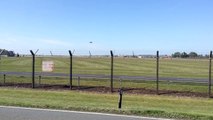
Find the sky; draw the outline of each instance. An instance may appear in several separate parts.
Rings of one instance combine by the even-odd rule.
[[[116,54],[130,54],[134,51],[135,54],[154,54],[158,50],[163,54],[171,54],[177,51],[183,52],[184,51],[189,52],[194,51],[200,53],[204,53],[208,54],[213,48],[213,0],[0,0],[0,48],[9,50],[13,50],[17,53],[29,53],[29,49],[35,51],[38,49],[40,54],[48,54],[50,50],[58,54],[65,53],[69,50],[75,50],[75,54],[86,54],[90,51],[95,54],[109,54],[109,50],[113,50]]]

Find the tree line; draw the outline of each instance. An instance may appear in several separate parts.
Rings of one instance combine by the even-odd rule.
[[[187,52],[176,52],[172,54],[172,57],[175,58],[205,58],[210,56],[208,55],[204,55],[200,54],[200,55],[195,52],[185,53]]]

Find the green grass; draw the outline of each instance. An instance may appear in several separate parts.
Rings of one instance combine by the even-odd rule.
[[[206,97],[208,92],[208,88],[207,84],[193,83],[177,83],[163,82],[159,82],[159,89],[162,90],[167,90],[187,92],[193,92],[206,94]],[[120,86],[124,88],[142,88],[156,90],[156,82],[152,81],[147,81],[129,80],[124,80],[120,83],[121,82],[117,79],[115,79],[114,82],[114,88],[120,88]],[[56,85],[69,85],[69,78],[67,77],[41,77],[40,84]],[[110,80],[108,79],[94,79],[96,78],[91,79],[81,78],[80,81],[80,86],[102,86],[109,87],[110,85]],[[6,76],[6,83],[14,84],[15,85],[18,83],[32,83],[31,77],[19,76]],[[73,84],[74,86],[78,86],[78,83],[77,78],[73,78]],[[37,77],[36,76],[35,81],[36,85],[38,85],[39,83],[39,78]],[[0,82],[3,86],[3,80],[0,80]]]
[[[51,91],[37,90],[14,88],[8,88],[2,87],[0,90],[0,105],[9,105],[31,107],[63,109],[71,110],[92,111],[137,115],[150,116],[184,119],[213,119],[212,110],[213,112],[213,99],[195,97],[197,98],[167,96],[159,95],[161,96],[145,95],[130,95],[124,94],[123,108],[120,112],[117,108],[118,94],[108,94],[88,93],[72,91]],[[169,77],[192,78],[201,78],[208,79],[208,59],[160,59],[160,77]],[[147,76],[156,76],[156,59],[152,59],[116,58],[114,58],[114,75]],[[73,70],[74,74],[101,74],[110,75],[110,58],[92,58],[74,57],[73,62]],[[31,72],[32,66],[31,67],[32,62],[30,57],[22,57],[18,58],[2,58],[0,62],[0,72],[6,71]],[[208,88],[206,84],[184,83],[180,83],[160,82],[160,90],[166,90],[183,91],[207,93]],[[53,72],[69,73],[69,57],[43,57],[41,58],[36,58],[36,72],[41,72],[41,60],[53,60],[55,64],[55,68]],[[155,82],[139,81],[132,81],[126,80],[122,82],[122,87],[127,88],[137,88],[156,89],[156,85]],[[80,86],[110,86],[110,79],[81,79]],[[42,77],[41,84],[48,84],[53,85],[57,84],[64,85],[69,85],[69,78],[65,77]],[[6,76],[6,83],[31,83],[31,78],[24,76]],[[114,85],[118,89],[120,84],[118,80],[115,80]],[[76,86],[78,81],[74,78],[73,84]],[[0,75],[0,83],[3,83],[3,77]],[[36,77],[36,84],[38,84],[38,77]]]
[[[173,118],[182,119],[201,119],[199,120],[208,119],[213,119],[213,113],[212,115],[213,107],[213,99],[203,98],[175,97],[167,96],[145,95],[133,95],[123,94],[123,103],[121,112],[117,107],[118,103],[118,94],[103,94],[83,92],[69,91],[50,91],[38,90],[14,88],[8,88],[0,87],[0,105],[19,106],[30,107],[49,108],[58,109],[73,110],[88,111],[105,112],[110,113],[129,114],[146,116],[159,117]]]
[[[208,59],[165,59],[161,58],[160,61],[160,66],[159,75],[162,77],[172,77],[193,78],[208,78]],[[156,59],[148,58],[139,59],[135,58],[115,58],[114,61],[114,73],[115,75],[146,76],[155,76],[156,74]],[[78,57],[74,57],[73,60],[73,70],[74,74],[102,74],[109,75],[110,73],[110,58],[94,58]],[[30,72],[32,68],[31,65],[32,62],[31,57],[21,57],[19,58],[3,58],[1,61],[1,66],[0,70],[3,71],[11,71],[26,72]],[[36,60],[36,70],[37,72],[41,72],[41,62],[44,60],[53,60],[55,65],[55,67],[54,72],[69,73],[69,58],[67,57],[37,57]]]

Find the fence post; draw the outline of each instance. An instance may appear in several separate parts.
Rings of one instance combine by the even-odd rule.
[[[69,50],[70,60],[70,89],[72,89],[72,82],[73,78],[72,67],[72,55],[73,57],[71,50]]]
[[[4,76],[4,85],[6,82],[6,74],[2,75]]]
[[[211,63],[212,59],[212,51],[210,51],[209,60],[209,84],[208,82],[209,89],[208,93],[209,95],[209,99],[211,96],[211,71],[212,61]]]
[[[157,51],[156,58],[156,91],[158,95],[159,93],[159,51]]]
[[[31,49],[30,51],[32,55],[32,88],[35,88],[35,55]]]
[[[110,50],[111,56],[111,91],[113,94],[113,56],[114,58],[113,52],[114,51]]]
[[[118,108],[121,109],[122,105],[122,98],[123,92],[122,88],[120,88],[119,93],[119,97]]]
[[[1,68],[2,68],[1,64],[2,58],[1,60],[1,56],[4,51],[4,49],[0,51],[0,72],[1,72]],[[3,73],[1,73],[1,74],[2,74]]]
[[[118,108],[121,109],[122,105],[122,99],[123,91],[122,82],[122,78],[119,78],[119,97]]]

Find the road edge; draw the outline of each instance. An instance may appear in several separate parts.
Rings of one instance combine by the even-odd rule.
[[[95,115],[111,116],[118,117],[134,118],[144,119],[159,120],[175,120],[173,119],[160,118],[148,117],[136,116],[132,115],[128,115],[112,114],[107,113],[91,112],[75,111],[64,110],[52,109],[35,108],[25,107],[8,106],[1,106],[0,104],[0,108],[15,109],[29,110],[40,111],[44,111],[55,112],[70,113],[84,114]]]

